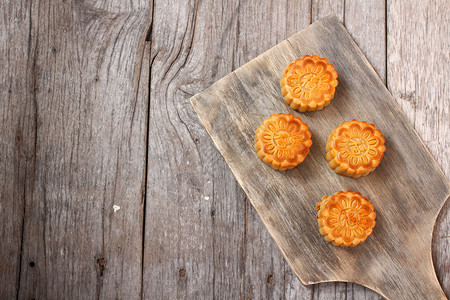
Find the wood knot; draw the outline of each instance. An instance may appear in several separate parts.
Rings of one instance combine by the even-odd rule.
[[[103,271],[104,273],[106,262],[105,264],[105,260],[104,258],[101,258],[97,259],[97,262],[99,269],[98,268],[99,277],[102,277],[103,275]]]
[[[183,268],[179,269],[179,270],[178,274],[179,272],[179,277],[185,277],[185,270],[186,269]]]
[[[30,267],[35,267],[35,262],[31,261],[29,264]]]
[[[273,284],[274,278],[272,273],[271,273],[269,273],[267,279],[267,283],[271,284],[272,282]]]

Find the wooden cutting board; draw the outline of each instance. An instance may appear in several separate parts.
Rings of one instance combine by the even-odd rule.
[[[223,78],[192,98],[191,103],[209,134],[247,195],[294,272],[305,285],[331,281],[344,281],[357,283],[372,289],[388,299],[446,299],[433,269],[431,249],[432,233],[437,215],[449,195],[449,182],[363,54],[335,16],[329,16],[302,30]],[[324,156],[326,141],[332,129],[343,122],[354,118],[375,124],[386,139],[386,153],[378,169],[364,178],[355,179],[337,175],[328,166]],[[348,189],[358,191],[371,200],[375,207],[377,215],[377,224],[372,235],[362,244],[354,248],[336,247],[324,241],[318,230],[315,205],[325,195]],[[316,54],[328,58],[339,74],[339,81],[334,100],[322,112],[298,113],[284,103],[279,86],[280,75],[288,63],[306,54]],[[268,115],[281,112],[299,116],[308,124],[313,136],[313,146],[304,163],[294,169],[283,172],[277,171],[264,164],[255,154],[253,147],[255,130]]]

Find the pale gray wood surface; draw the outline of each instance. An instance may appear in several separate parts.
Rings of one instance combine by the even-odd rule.
[[[445,82],[448,73],[448,6],[446,2],[416,1],[409,4],[389,3],[386,12],[384,1],[199,1],[155,1],[151,51],[143,52],[143,36],[151,19],[151,1],[115,1],[0,1],[0,241],[0,298],[20,298],[81,297],[135,297],[141,288],[146,298],[162,296],[177,298],[215,298],[366,299],[380,298],[374,292],[355,284],[331,283],[304,287],[293,273],[190,107],[188,98],[315,20],[334,12],[342,21],[384,81],[388,67],[388,86],[448,177],[448,91]],[[449,252],[450,218],[447,204],[438,222],[433,249],[438,276],[447,294],[450,288]],[[441,66],[434,60],[438,80],[431,82],[425,70],[427,55],[447,59]],[[149,102],[146,89],[150,80],[152,91]],[[122,207],[113,214],[112,204]],[[144,196],[147,192],[144,224]],[[426,97],[439,98],[425,102]],[[145,253],[144,265],[139,261]],[[148,103],[151,117],[147,117]]]
[[[144,277],[143,294],[145,298],[185,299],[222,297],[237,298],[242,292],[243,268],[241,261],[245,232],[244,195],[220,155],[214,147],[189,104],[189,97],[234,69],[233,54],[237,46],[239,2],[235,1],[180,2],[174,1],[155,1],[151,37],[151,73],[150,94],[148,174],[144,258]]]
[[[2,233],[0,284],[1,298],[45,299],[84,298],[138,298],[141,292],[143,203],[143,187],[145,183],[146,122],[148,101],[145,90],[148,86],[148,71],[141,77],[145,38],[150,16],[150,4],[145,1],[1,1],[1,24],[2,94],[0,110],[2,129],[1,183]],[[114,213],[113,205],[120,206],[120,210]],[[4,233],[8,238],[5,248]],[[145,88],[138,89],[141,82]]]
[[[450,29],[449,25],[450,6],[448,1],[416,1],[409,3],[398,1],[392,1],[387,4],[388,33],[387,38],[387,69],[388,87],[428,148],[446,175],[450,177],[450,119],[449,115],[450,103],[450,89],[447,78],[450,73],[450,61],[449,57],[450,39]],[[450,205],[448,200],[442,210],[437,222],[433,240],[433,257],[438,277],[445,292],[449,297],[450,293]]]
[[[32,73],[28,71],[33,60],[27,58],[30,53],[29,46],[30,42],[28,38],[29,34],[30,18],[29,5],[24,1],[16,1],[16,5],[9,7],[7,1],[0,1],[0,154],[0,298],[14,298],[17,293],[19,278],[20,261],[25,192],[27,188],[26,178],[30,177],[33,172],[33,157],[34,147],[32,142],[34,138],[34,124],[32,90]]]

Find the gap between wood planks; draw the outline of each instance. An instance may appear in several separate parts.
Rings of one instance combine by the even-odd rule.
[[[140,296],[143,300],[144,290],[144,286],[145,254],[145,235],[146,213],[147,194],[148,172],[148,167],[149,161],[148,157],[149,153],[149,144],[148,146],[149,136],[150,118],[151,96],[150,92],[151,86],[151,81],[152,69],[153,63],[156,56],[155,53],[154,57],[150,57],[150,63],[148,67],[148,75],[149,77],[147,90],[147,109],[146,130],[145,145],[146,149],[145,156],[145,164],[143,180],[144,180],[142,194],[143,210],[142,233],[141,263],[141,285]],[[150,21],[149,26],[147,30],[145,41],[144,51],[143,56],[145,55],[145,51],[149,51],[151,56],[151,51],[153,28],[154,2],[154,0],[151,0],[150,7]]]

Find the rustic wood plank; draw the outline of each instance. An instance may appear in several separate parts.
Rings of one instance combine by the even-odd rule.
[[[395,2],[388,2],[387,11],[388,79],[388,87],[397,101],[444,172],[449,178],[450,172],[449,150],[450,146],[450,120],[449,116],[450,98],[450,90],[447,80],[450,69],[450,63],[448,54],[450,31],[448,24],[449,22],[450,8],[447,1],[416,1],[405,3]],[[438,278],[446,294],[450,295],[450,223],[450,206],[447,200],[436,225],[433,242],[433,256]]]
[[[449,183],[415,133],[370,65],[336,18],[327,18],[281,43],[192,98],[191,102],[201,117],[203,123],[256,209],[290,264],[303,282],[310,283],[329,281],[352,281],[366,285],[390,298],[417,296],[426,297],[443,297],[443,293],[436,280],[430,258],[432,225],[438,211],[449,192]],[[274,111],[281,112],[291,111],[276,96],[279,92],[278,79],[281,72],[289,61],[311,51],[330,58],[340,74],[340,90],[331,106],[323,111],[301,115],[313,129],[314,144],[308,160],[299,168],[285,172],[277,172],[262,164],[253,152],[253,132],[264,117]],[[317,230],[311,199],[320,199],[321,195],[344,189],[356,189],[369,196],[379,212],[377,230],[370,240],[350,252],[323,242]],[[331,129],[344,120],[356,117],[376,123],[387,139],[388,148],[382,165],[370,176],[355,180],[333,174],[323,162],[323,155],[320,151]],[[413,209],[408,209],[406,219],[404,212],[408,204]],[[408,227],[416,229],[404,235]],[[371,89],[373,93],[367,94],[366,89]],[[341,268],[341,262],[345,262],[345,268]],[[404,189],[411,185],[414,189]]]
[[[281,253],[250,203],[246,200],[246,217],[245,271],[243,277],[245,292],[243,296],[247,299],[280,299],[284,298],[299,299],[310,298],[312,288],[303,286],[299,281],[285,261]],[[310,1],[256,1],[242,1],[238,16],[239,28],[238,42],[236,46],[237,52],[234,62],[234,66],[241,66],[261,53],[274,46],[284,39],[310,24]]]
[[[20,267],[21,239],[22,235],[25,191],[29,187],[25,179],[30,177],[33,172],[33,156],[34,124],[31,83],[33,78],[28,71],[32,62],[27,59],[33,42],[29,38],[30,30],[30,2],[24,1],[0,1],[0,154],[0,290],[0,299],[15,299],[17,295]]]
[[[386,80],[386,9],[384,1],[345,0],[345,4],[343,22],[347,30],[369,61],[383,82],[387,81]]]
[[[243,259],[245,243],[245,205],[244,194],[192,110],[188,98],[234,69],[233,58],[236,54],[236,40],[238,28],[239,1],[204,1],[200,2],[156,1],[154,7],[154,16],[152,28],[152,53],[150,106],[148,186],[147,191],[143,298],[170,299],[187,299],[240,298],[243,292],[242,275],[244,271]]]
[[[335,15],[341,22],[344,22],[345,6],[344,0],[337,0],[339,1],[331,0],[311,0],[311,23],[321,19],[331,14]]]
[[[19,298],[61,299],[66,298],[138,298],[141,291],[142,227],[143,220],[142,195],[144,180],[147,99],[144,90],[139,90],[146,32],[150,14],[148,1],[69,2],[63,1],[31,1],[29,5],[29,44],[26,55],[16,57],[18,61],[25,59],[27,66],[11,78],[13,84],[15,80],[25,92],[17,94],[19,106],[10,112],[18,114],[11,117],[27,124],[13,124],[13,132],[22,134],[23,159],[19,166],[25,166],[24,184],[24,223]],[[21,76],[26,78],[25,84],[20,84]],[[14,10],[15,3],[10,1],[9,6]],[[24,165],[28,160],[31,165],[29,169]],[[145,76],[142,84],[148,85]],[[14,47],[13,51],[25,51]],[[120,206],[115,212],[113,205]],[[22,113],[20,105],[26,108]]]

